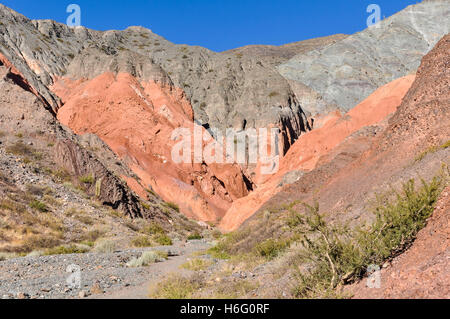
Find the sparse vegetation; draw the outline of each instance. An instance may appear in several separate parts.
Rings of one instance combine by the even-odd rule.
[[[18,252],[29,252],[42,249],[51,248],[58,246],[61,242],[61,240],[53,235],[31,235],[26,238],[21,246],[16,248],[17,253]]]
[[[164,203],[165,206],[178,212],[180,211],[179,206],[176,204],[171,202],[168,202]]]
[[[318,206],[307,206],[308,214],[302,221],[298,230],[304,236],[301,242],[303,247],[298,254],[299,262],[308,266],[297,274],[298,285],[294,292],[296,297],[305,298],[316,298],[339,297],[339,293],[337,288],[364,275],[369,265],[380,265],[389,259],[394,257],[406,249],[413,241],[418,231],[426,225],[426,220],[432,213],[441,188],[441,178],[435,178],[429,183],[422,181],[422,186],[417,190],[412,179],[404,185],[401,193],[397,193],[394,200],[383,199],[375,210],[376,220],[370,225],[365,225],[352,229],[347,226],[339,224],[329,225],[318,212]]]
[[[218,299],[236,299],[246,295],[252,291],[258,288],[258,284],[256,282],[248,280],[238,280],[234,282],[225,282],[218,285],[213,288],[213,298]]]
[[[9,259],[16,258],[17,256],[17,254],[11,253],[0,252],[0,261],[8,260]]]
[[[176,274],[174,274],[169,276],[164,280],[158,283],[152,290],[150,294],[150,298],[161,299],[190,299],[193,295],[201,286],[202,279],[194,277],[186,278]]]
[[[416,156],[415,161],[418,162],[424,159],[426,155],[437,152],[438,151],[450,147],[450,140],[448,140],[448,141],[441,145],[437,146],[432,146],[427,149],[418,155]]]
[[[164,234],[159,234],[155,236],[155,240],[159,245],[166,246],[171,246],[173,243],[171,239],[171,238]]]
[[[193,271],[197,271],[204,270],[211,266],[214,263],[210,260],[208,260],[200,258],[194,258],[196,259],[192,259],[180,266],[182,267],[182,268]]]
[[[43,255],[59,255],[76,254],[80,254],[85,253],[89,251],[89,248],[82,245],[77,245],[74,244],[70,245],[66,245],[55,247],[48,249],[43,252]]]
[[[190,240],[198,240],[203,239],[203,236],[202,235],[198,233],[193,233],[195,234],[190,234],[187,239]]]
[[[18,141],[13,144],[6,147],[6,151],[11,154],[18,156],[27,156],[31,157],[34,156],[34,151],[32,148],[21,141]]]
[[[99,238],[103,236],[105,232],[103,230],[97,229],[93,229],[95,230],[91,230],[85,233],[81,236],[80,241],[93,242],[97,241]]]
[[[166,252],[158,251],[149,251],[142,253],[142,255],[138,258],[134,258],[127,263],[128,268],[129,267],[144,267],[157,262],[161,262],[167,259],[168,255]]]
[[[113,253],[116,249],[116,242],[111,240],[101,240],[95,244],[93,251],[97,253]]]
[[[285,249],[289,247],[290,243],[289,241],[285,240],[268,239],[263,242],[259,244],[255,247],[255,250],[256,254],[269,260],[273,259],[283,252]]]
[[[90,173],[89,175],[83,176],[79,178],[79,181],[84,184],[94,185],[93,184],[95,183],[95,179]]]
[[[46,204],[37,200],[32,200],[34,201],[31,201],[29,206],[33,209],[34,209],[41,212],[48,212],[49,210]]]
[[[58,169],[56,170],[51,170],[49,171],[51,175],[52,175],[56,182],[60,183],[69,182],[71,181],[71,177],[69,173],[66,170],[62,169]]]
[[[132,245],[136,247],[152,247],[153,245],[153,243],[150,237],[148,236],[138,236],[131,240]]]
[[[165,234],[165,231],[160,225],[155,222],[151,222],[150,224],[146,226],[142,229],[142,233],[150,235],[161,234]]]

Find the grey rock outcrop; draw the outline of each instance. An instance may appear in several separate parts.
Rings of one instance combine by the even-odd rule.
[[[381,21],[378,26],[374,26],[339,41],[324,48],[297,55],[287,62],[278,67],[279,72],[286,78],[307,86],[311,91],[304,87],[299,89],[300,102],[305,110],[314,113],[320,113],[329,108],[338,108],[345,112],[351,109],[382,85],[386,84],[395,79],[415,72],[418,67],[423,56],[431,50],[440,38],[450,32],[450,2],[446,0],[433,0],[410,6],[389,18]]]

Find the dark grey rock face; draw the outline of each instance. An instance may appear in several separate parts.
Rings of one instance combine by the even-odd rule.
[[[357,33],[324,48],[298,55],[278,67],[279,72],[286,78],[307,86],[311,89],[299,88],[300,103],[305,110],[314,113],[319,113],[328,108],[337,107],[344,111],[350,110],[379,87],[395,79],[416,71],[423,56],[433,48],[437,41],[450,31],[450,1],[435,0],[423,2],[409,7],[395,15],[380,22],[379,27],[371,27],[361,32]]]

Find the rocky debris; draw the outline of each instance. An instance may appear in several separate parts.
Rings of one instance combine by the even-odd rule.
[[[278,67],[279,72],[286,78],[299,82],[314,90],[309,93],[303,89],[297,94],[304,110],[313,114],[321,113],[329,107],[337,107],[346,113],[378,88],[396,79],[415,72],[418,67],[423,56],[431,50],[441,37],[450,32],[450,21],[448,17],[450,10],[449,1],[435,0],[412,5],[391,17],[381,21],[379,26],[369,28],[323,48],[300,54]]]
[[[140,286],[150,279],[160,277],[163,273],[164,263],[169,264],[172,259],[176,259],[178,264],[184,263],[190,254],[209,248],[209,244],[202,241],[192,241],[188,247],[182,247],[178,245],[158,247],[143,249],[127,249],[112,253],[102,254],[95,253],[33,257],[26,257],[6,260],[0,262],[0,295],[4,299],[68,299],[96,297],[122,289]],[[142,267],[132,268],[125,266],[128,261],[139,256],[145,251],[153,250],[169,252],[176,257],[169,257],[169,261]],[[67,272],[69,265],[75,265],[79,269],[80,281],[67,280],[72,273]],[[171,271],[177,270],[177,267],[169,266]]]

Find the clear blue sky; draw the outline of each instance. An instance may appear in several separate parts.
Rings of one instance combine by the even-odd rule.
[[[382,16],[388,17],[409,5],[420,1],[412,0],[266,0],[128,0],[0,0],[1,3],[33,19],[51,19],[65,23],[67,18],[66,7],[72,3],[80,5],[82,12],[82,25],[96,30],[123,29],[131,25],[141,25],[175,43],[203,46],[215,51],[221,51],[251,44],[269,44],[278,45],[338,33],[351,34],[366,28],[366,20],[369,15],[366,11],[367,6],[373,2],[381,6]]]

